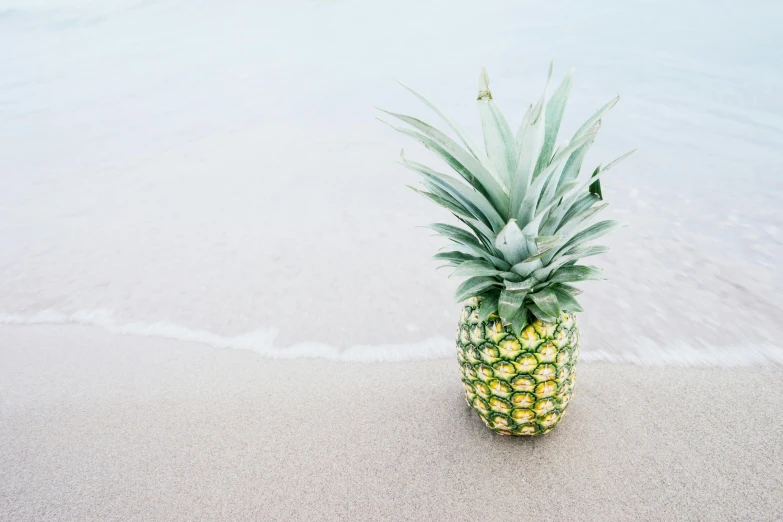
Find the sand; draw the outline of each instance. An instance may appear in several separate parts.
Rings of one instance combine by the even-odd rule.
[[[314,1],[268,4],[171,0],[6,0],[0,10],[0,47],[8,49],[0,71],[2,186],[0,193],[0,520],[287,520],[783,519],[782,366],[731,368],[748,362],[783,361],[783,283],[782,70],[780,5],[723,4],[718,10],[704,0],[530,2],[451,3]],[[581,363],[577,399],[557,431],[538,441],[502,438],[487,431],[461,400],[455,360],[374,364],[268,359],[230,346],[286,355],[356,349],[369,359],[413,358],[447,353],[458,313],[451,299],[458,282],[428,258],[446,243],[415,227],[450,217],[406,188],[418,178],[396,163],[401,147],[408,158],[445,170],[427,151],[375,120],[378,105],[441,126],[437,118],[391,78],[399,78],[431,98],[481,143],[475,104],[478,72],[487,65],[494,96],[515,130],[527,106],[540,97],[550,59],[556,60],[552,89],[571,65],[578,71],[561,130],[560,144],[618,91],[623,100],[606,118],[582,174],[638,146],[637,154],[602,179],[607,218],[631,224],[607,238],[611,253],[596,259],[610,280],[584,284],[584,358],[662,365],[687,362],[727,367],[694,369]]]
[[[220,350],[192,343],[111,334],[89,326],[0,326],[0,520],[499,520],[561,519],[566,520],[780,520],[783,515],[783,371],[780,367],[718,368],[648,368],[600,363],[580,363],[577,396],[561,426],[539,439],[501,437],[488,431],[462,400],[454,359],[384,364],[334,363],[315,360],[278,361],[240,350]]]

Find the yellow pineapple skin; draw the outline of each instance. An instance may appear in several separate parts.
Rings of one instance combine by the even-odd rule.
[[[497,314],[491,314],[485,322],[480,322],[478,316],[479,298],[472,298],[465,303],[457,331],[457,355],[460,365],[466,400],[488,427],[498,433],[506,435],[533,436],[548,433],[560,422],[573,396],[576,363],[579,355],[579,333],[574,313],[562,312],[556,321],[549,323],[538,320],[524,327],[519,336],[513,335],[510,325],[503,325]]]

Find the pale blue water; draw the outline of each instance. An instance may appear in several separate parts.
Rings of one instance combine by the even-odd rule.
[[[549,59],[556,59],[556,80],[572,65],[578,72],[564,127],[571,130],[618,91],[624,98],[606,119],[591,165],[638,147],[637,155],[605,183],[615,216],[632,224],[612,240],[613,253],[603,262],[611,281],[588,288],[585,304],[586,351],[621,360],[639,352],[715,354],[715,361],[744,346],[779,349],[783,206],[783,35],[783,8],[771,2],[497,2],[480,7],[468,2],[397,2],[386,5],[338,1],[269,3],[163,0],[101,2],[82,0],[0,0],[0,310],[9,323],[49,316],[99,325],[135,325],[147,332],[193,331],[232,339],[247,332],[279,332],[275,346],[365,347],[407,358],[415,345],[428,354],[447,353],[456,313],[449,297],[454,284],[425,260],[439,244],[412,227],[443,217],[403,188],[413,180],[393,164],[401,145],[424,158],[416,148],[374,121],[376,105],[435,119],[390,79],[399,78],[437,101],[475,133],[480,129],[473,101],[480,66],[488,66],[495,95],[514,123],[540,92]]]

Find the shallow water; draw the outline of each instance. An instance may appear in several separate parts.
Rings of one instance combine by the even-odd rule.
[[[781,259],[783,236],[783,58],[781,54],[783,9],[767,2],[603,2],[494,3],[477,12],[474,3],[400,2],[385,6],[327,0],[252,7],[243,2],[180,1],[0,0],[0,181],[0,323],[77,322],[124,333],[199,340],[216,346],[252,349],[278,357],[312,355],[349,360],[393,360],[450,355],[457,312],[450,295],[456,283],[427,259],[441,243],[416,226],[444,219],[442,213],[404,187],[416,180],[395,163],[400,148],[420,160],[427,154],[376,121],[372,104],[436,120],[390,78],[399,78],[434,100],[476,134],[480,128],[474,104],[478,70],[487,65],[496,99],[515,123],[542,89],[549,60],[555,58],[555,81],[572,65],[578,73],[563,127],[566,135],[619,90],[623,101],[608,115],[587,164],[596,165],[637,146],[639,151],[605,180],[609,214],[631,224],[609,240],[613,250],[599,262],[611,280],[584,285],[584,357],[647,364],[737,364],[781,360]]]

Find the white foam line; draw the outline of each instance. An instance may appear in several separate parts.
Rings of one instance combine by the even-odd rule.
[[[88,310],[67,314],[52,310],[45,310],[29,316],[0,313],[0,324],[13,325],[57,324],[75,324],[96,327],[112,333],[195,342],[215,347],[248,350],[265,357],[280,359],[314,358],[347,362],[396,362],[435,359],[455,356],[455,342],[438,336],[414,343],[378,345],[355,345],[344,350],[322,343],[311,342],[301,343],[284,348],[274,347],[274,341],[279,331],[273,328],[257,330],[236,336],[225,336],[204,330],[196,330],[170,323],[142,323],[136,322],[118,323],[111,312],[102,310]],[[634,349],[618,353],[582,348],[580,360],[592,362],[622,363],[646,366],[724,367],[783,365],[783,348],[768,344],[753,344],[740,346],[696,348],[680,341],[663,348],[646,338],[627,343]]]
[[[196,330],[174,324],[161,322],[153,323],[141,323],[137,322],[121,323],[115,320],[111,312],[103,310],[89,310],[68,314],[52,310],[45,310],[32,315],[0,314],[0,324],[19,325],[52,324],[75,324],[96,327],[112,333],[195,342],[219,348],[228,348],[252,351],[266,357],[280,359],[314,358],[348,362],[391,362],[436,359],[456,355],[454,341],[436,337],[415,343],[378,345],[358,345],[342,350],[324,343],[310,342],[300,343],[284,348],[274,347],[274,340],[279,332],[276,328],[260,329],[236,336],[225,336],[204,330]]]

